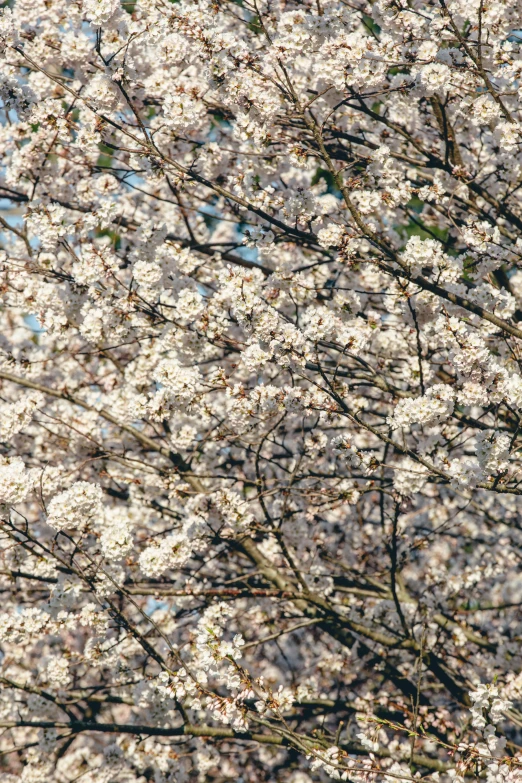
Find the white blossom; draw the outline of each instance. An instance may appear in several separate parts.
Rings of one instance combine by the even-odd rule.
[[[47,507],[47,523],[52,527],[58,530],[65,529],[73,529],[81,526],[97,516],[101,511],[103,493],[100,486],[86,482],[76,482],[71,488],[53,497]]]

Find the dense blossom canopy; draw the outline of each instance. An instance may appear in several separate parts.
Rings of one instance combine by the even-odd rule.
[[[0,14],[1,287],[0,324],[0,783],[182,783],[189,781],[390,783],[410,780],[507,783],[522,781],[522,570],[522,101],[521,0],[13,0]]]

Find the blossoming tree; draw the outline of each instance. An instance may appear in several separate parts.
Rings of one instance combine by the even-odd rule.
[[[387,781],[484,779],[491,783],[522,780],[521,527],[522,497],[522,56],[516,31],[522,14],[521,0],[17,0],[3,4],[0,20],[1,279],[0,338],[0,782],[179,783],[186,781]]]

